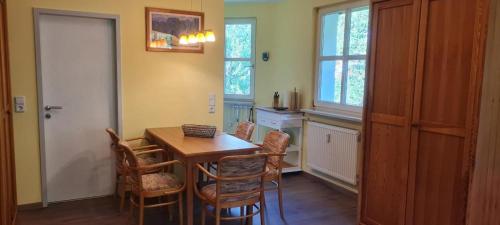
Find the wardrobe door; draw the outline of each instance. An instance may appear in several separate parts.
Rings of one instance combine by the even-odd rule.
[[[414,82],[419,9],[419,0],[392,0],[388,1],[372,1],[369,71],[367,82],[367,105],[365,110],[364,131],[364,163],[362,181],[360,216],[361,224],[396,225],[405,224],[405,214],[409,160],[410,136],[410,123]]]
[[[409,202],[408,207],[408,225],[458,225],[465,224],[468,185],[477,128],[478,104],[484,54],[485,27],[487,16],[486,0],[422,0],[421,16],[418,51],[416,85],[412,126],[412,141]]]

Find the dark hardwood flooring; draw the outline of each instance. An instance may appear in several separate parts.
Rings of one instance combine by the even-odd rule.
[[[266,212],[266,225],[356,225],[357,202],[356,195],[335,189],[314,178],[301,174],[289,174],[284,176],[284,201],[286,222],[280,219],[276,192],[266,192],[267,207]],[[52,204],[48,208],[20,211],[18,215],[17,225],[128,225],[137,223],[137,216],[130,220],[127,208],[121,215],[118,211],[118,200],[111,197]],[[177,215],[175,211],[174,221],[169,221],[165,208],[145,209],[145,225],[177,225]],[[233,225],[240,224],[239,220],[221,223],[224,225]],[[215,224],[213,218],[207,216],[207,225]],[[259,216],[254,216],[254,225],[260,225]],[[200,224],[200,217],[196,215],[195,224]],[[233,216],[238,213],[240,209],[232,209]]]

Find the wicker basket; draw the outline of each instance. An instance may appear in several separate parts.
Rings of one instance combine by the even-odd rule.
[[[214,126],[204,125],[184,124],[186,125],[182,125],[182,129],[185,136],[196,137],[209,138],[213,138],[215,134],[216,130],[216,127]]]

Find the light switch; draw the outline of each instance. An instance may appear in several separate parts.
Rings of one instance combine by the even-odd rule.
[[[20,113],[21,113],[25,112],[26,108],[25,103],[25,96],[15,96],[14,99],[15,112]]]
[[[215,113],[216,102],[216,98],[215,94],[209,94],[209,100],[208,104],[209,108],[208,110],[211,114]]]
[[[216,96],[214,94],[210,94],[209,97],[209,105],[214,106],[215,106],[216,102]]]

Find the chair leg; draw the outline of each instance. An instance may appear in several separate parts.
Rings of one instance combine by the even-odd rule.
[[[265,190],[262,195],[262,199],[260,203],[260,204],[264,206],[265,209],[266,205]]]
[[[130,204],[129,209],[129,218],[130,220],[133,219],[134,208],[134,204],[132,203],[133,201],[133,194],[130,194],[129,201],[130,201],[129,204]]]
[[[282,187],[281,180],[281,176],[278,180],[278,191],[279,205],[280,215],[283,220],[285,219],[284,217],[283,200]]]
[[[174,207],[173,209],[174,206],[173,205],[169,205],[168,207],[167,205],[167,210],[169,213],[169,221],[171,221],[172,223],[173,219],[173,215],[174,209],[173,211]],[[169,202],[173,201],[173,198],[170,196],[165,197],[167,198],[167,202]]]
[[[244,212],[244,206],[241,206],[240,209],[240,217],[243,217],[245,215]],[[241,218],[240,220],[240,224],[243,225],[244,223],[244,218]]]
[[[120,213],[122,212],[125,204],[126,193],[125,188],[126,184],[121,181],[119,182],[121,183],[117,183],[118,189],[118,194],[120,198]]]
[[[119,193],[119,191],[120,175],[118,174],[117,173],[115,179],[116,183],[115,181],[115,188],[114,197],[115,199],[118,195]]]
[[[139,225],[143,225],[144,223],[144,197],[142,196],[140,196],[139,211]]]
[[[206,221],[206,206],[203,202],[202,204],[202,208],[201,217],[201,225],[205,225]]]
[[[183,225],[183,197],[182,193],[179,193],[178,196],[178,202],[179,218],[179,225]]]
[[[246,215],[250,215],[254,213],[253,212],[254,206],[252,205],[247,205],[246,208]],[[246,224],[249,225],[253,225],[253,217],[247,217],[246,220]]]
[[[221,219],[221,210],[220,206],[216,206],[215,214],[216,218],[216,225],[220,225]]]

